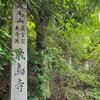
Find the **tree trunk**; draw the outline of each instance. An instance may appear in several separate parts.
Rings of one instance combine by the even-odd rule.
[[[42,52],[44,52],[46,48],[44,43],[45,39],[45,36],[47,24],[45,21],[42,21],[36,25],[36,31],[37,35],[36,36],[36,52],[38,52],[38,57],[42,59],[42,60],[39,61],[37,67],[38,65],[38,69],[40,70],[44,68],[46,65],[47,67],[48,61],[45,59],[44,59],[43,55],[44,56]],[[50,96],[49,85],[49,81],[47,80],[43,81],[42,84],[41,83],[41,81],[39,85],[46,84],[45,85],[45,88],[46,92],[45,90],[46,95],[45,93],[46,97],[39,97],[40,100],[47,100]],[[39,72],[35,74],[38,75],[39,74],[41,76],[46,77],[47,75],[46,76],[45,71],[41,71],[43,72],[39,71]]]

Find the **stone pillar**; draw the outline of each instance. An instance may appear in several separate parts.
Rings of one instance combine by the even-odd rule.
[[[13,18],[12,33],[12,44],[13,54],[13,58],[11,70],[11,100],[27,100],[27,31],[26,24],[27,8],[27,3],[26,5],[25,1],[21,0],[14,0],[13,5]]]

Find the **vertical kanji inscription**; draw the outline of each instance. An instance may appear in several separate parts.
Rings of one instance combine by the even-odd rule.
[[[23,1],[25,0],[14,0],[13,5],[13,18],[12,33],[12,48],[14,52],[13,53],[13,58],[11,70],[11,100],[27,100],[27,31],[26,24],[27,8],[27,4]]]

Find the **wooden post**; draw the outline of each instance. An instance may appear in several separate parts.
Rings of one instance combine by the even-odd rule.
[[[12,33],[12,49],[14,50],[13,54],[13,58],[14,58],[12,62],[11,75],[11,100],[27,100],[27,32],[26,23],[27,9],[27,5],[24,0],[14,0],[13,5],[13,18]]]

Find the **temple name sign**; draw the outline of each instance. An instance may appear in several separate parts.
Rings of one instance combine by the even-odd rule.
[[[26,24],[27,8],[27,4],[22,0],[14,0],[13,5],[13,18],[12,33],[12,44],[13,54],[13,58],[11,70],[11,100],[27,100],[27,31]]]

